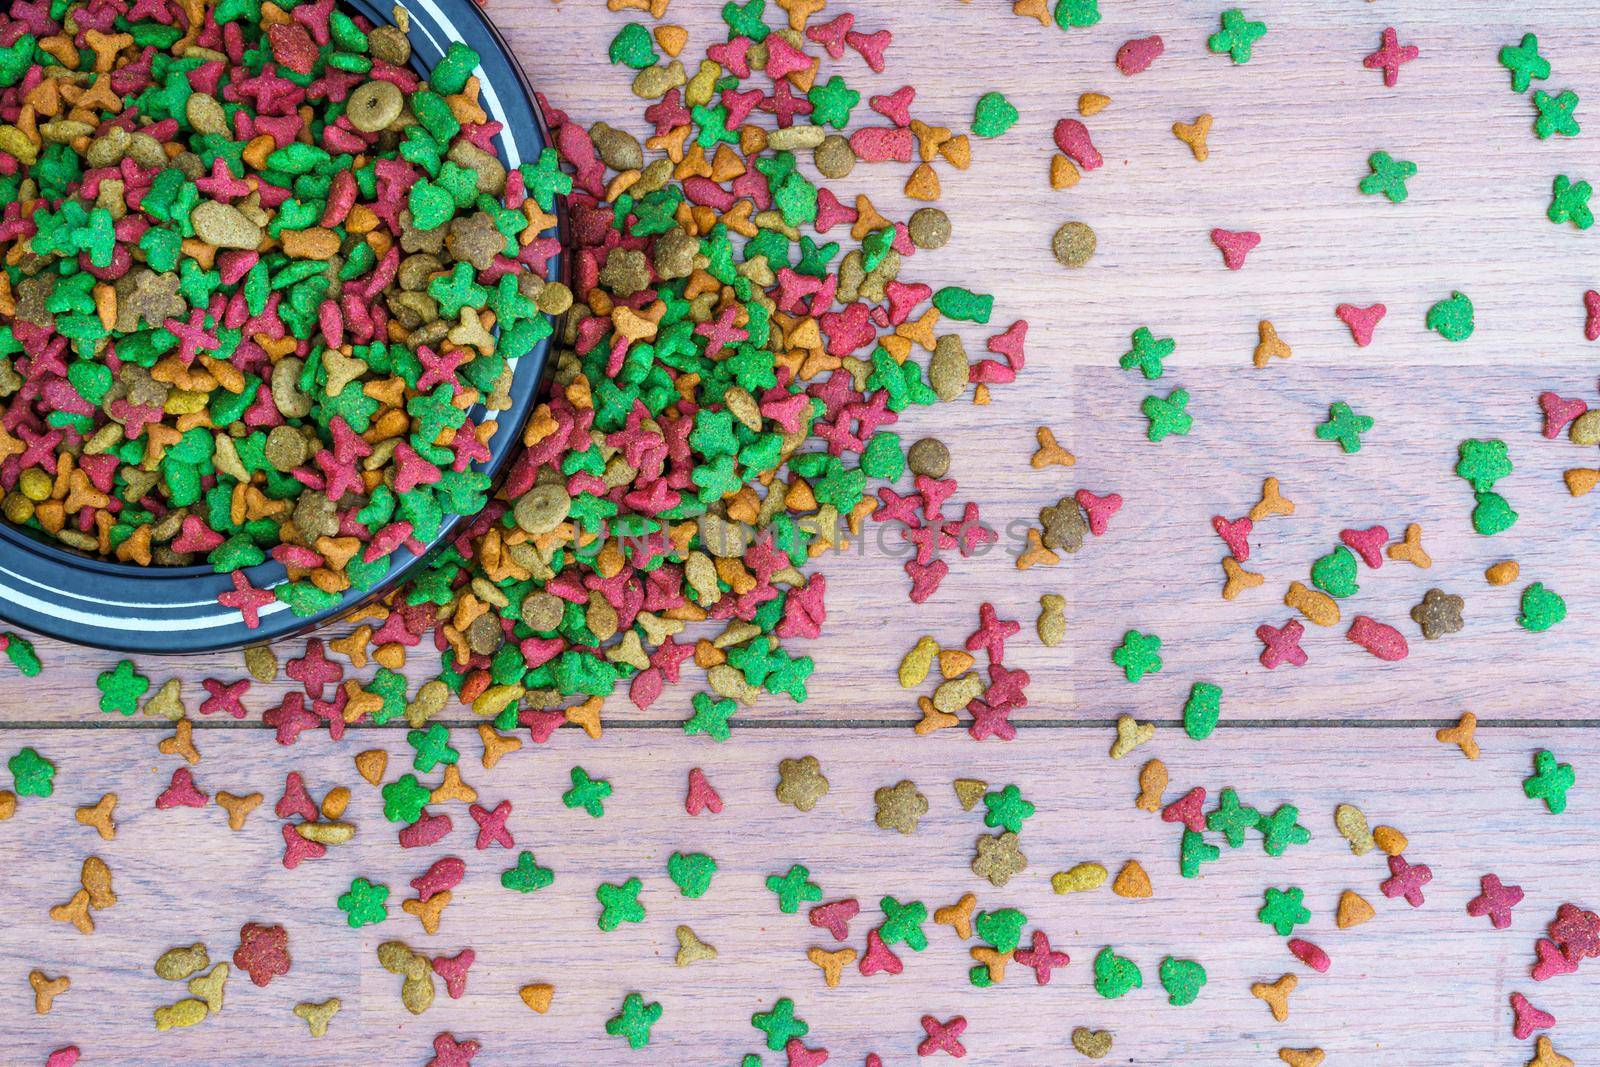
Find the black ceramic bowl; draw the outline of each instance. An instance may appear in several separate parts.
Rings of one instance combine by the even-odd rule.
[[[316,627],[393,588],[422,561],[403,547],[395,552],[389,576],[372,590],[348,590],[337,604],[312,616],[296,616],[279,600],[262,607],[257,628],[247,628],[240,611],[220,605],[216,596],[235,588],[229,574],[215,574],[209,566],[140,567],[77,554],[0,520],[0,620],[60,639],[119,651],[163,653],[196,652],[246,646]],[[551,139],[532,89],[505,42],[473,0],[403,0],[409,15],[414,68],[430,70],[453,41],[464,41],[482,57],[478,74],[483,109],[504,128],[496,140],[497,153],[509,168],[535,160]],[[497,413],[475,408],[473,419],[497,425],[489,445],[492,458],[473,466],[495,478],[513,454],[520,431],[535,402],[552,341],[548,338],[515,362],[510,407]],[[284,567],[271,559],[244,571],[252,587],[268,589],[287,580]],[[393,0],[341,0],[379,26],[392,23]],[[448,540],[466,516],[449,516],[427,551]],[[563,258],[559,254],[547,263],[547,277],[564,278]],[[565,246],[566,217],[558,201],[559,230]]]

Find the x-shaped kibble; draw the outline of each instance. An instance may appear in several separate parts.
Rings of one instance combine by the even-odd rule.
[[[1384,195],[1391,203],[1401,203],[1407,199],[1408,193],[1406,182],[1419,171],[1415,162],[1394,159],[1387,151],[1376,151],[1367,158],[1371,173],[1358,183],[1359,192],[1369,195]]]
[[[642,881],[635,875],[621,884],[601,883],[596,890],[596,896],[602,907],[597,926],[604,932],[611,932],[624,922],[633,923],[642,922],[645,916],[645,908],[637,898],[642,888]]]
[[[1536,90],[1533,94],[1533,102],[1539,113],[1534,125],[1535,135],[1542,140],[1556,134],[1567,136],[1577,136],[1580,131],[1580,126],[1573,113],[1579,101],[1578,95],[1572,90],[1565,90],[1553,96],[1543,90]]]
[[[1303,904],[1304,890],[1298,887],[1281,890],[1270,886],[1264,890],[1265,903],[1258,913],[1258,920],[1273,927],[1280,936],[1289,936],[1296,926],[1311,921],[1311,913]]]
[[[607,1035],[624,1037],[633,1049],[642,1048],[649,1044],[652,1028],[660,1018],[663,1010],[661,1004],[654,1002],[647,1004],[639,993],[629,993],[625,997],[618,1015],[612,1017],[604,1024]]]
[[[1488,917],[1494,929],[1504,929],[1512,922],[1511,909],[1523,900],[1524,893],[1520,886],[1505,886],[1497,875],[1490,873],[1480,877],[1480,894],[1469,901],[1466,906],[1467,913],[1474,917]]]
[[[1388,866],[1392,876],[1380,883],[1380,889],[1385,896],[1391,898],[1402,897],[1413,907],[1420,907],[1424,902],[1422,888],[1432,880],[1431,868],[1422,864],[1411,864],[1400,854],[1388,856]]]
[[[933,1016],[924,1014],[920,1022],[928,1037],[918,1045],[917,1052],[920,1057],[926,1057],[942,1051],[956,1058],[964,1057],[967,1051],[958,1039],[968,1026],[965,1017],[957,1016],[942,1023]]]
[[[1499,62],[1510,71],[1512,89],[1519,94],[1529,91],[1532,80],[1543,80],[1549,77],[1551,70],[1550,62],[1539,54],[1537,36],[1529,32],[1523,36],[1519,44],[1503,46],[1498,53]]]
[[[765,1034],[768,1048],[775,1051],[782,1050],[790,1039],[804,1037],[809,1031],[809,1025],[795,1016],[795,1005],[789,997],[783,997],[777,1000],[770,1011],[754,1013],[751,1017],[751,1025]]]
[[[592,817],[599,818],[604,814],[603,801],[612,794],[612,785],[606,779],[592,779],[586,770],[580,766],[574,766],[570,772],[571,788],[562,795],[563,805],[570,809],[582,808]]]
[[[1263,843],[1266,853],[1272,856],[1281,856],[1290,845],[1304,844],[1310,841],[1310,831],[1297,823],[1298,811],[1294,805],[1282,804],[1271,816],[1262,814],[1257,825],[1264,837]]]
[[[1255,808],[1240,804],[1236,791],[1231,787],[1225,787],[1219,794],[1217,808],[1207,815],[1206,829],[1222,834],[1230,847],[1239,848],[1244,842],[1247,831],[1258,826],[1262,817]]]
[[[905,943],[914,951],[922,951],[927,945],[926,937],[921,928],[922,923],[927,920],[927,909],[919,900],[902,904],[892,896],[886,895],[880,899],[880,908],[886,917],[878,929],[885,942],[890,945]]]
[[[1557,175],[1553,182],[1552,200],[1546,214],[1552,223],[1558,224],[1569,221],[1579,230],[1585,230],[1593,226],[1594,216],[1589,204],[1593,190],[1589,182],[1582,180],[1574,183],[1565,175]]]
[[[1123,370],[1138,370],[1148,381],[1160,378],[1164,372],[1164,360],[1174,352],[1176,343],[1172,338],[1156,339],[1149,327],[1141,326],[1132,333],[1132,348],[1120,357],[1119,364]]]
[[[810,881],[810,873],[807,867],[794,863],[785,875],[769,875],[764,883],[778,898],[780,912],[787,914],[796,914],[802,902],[821,901],[822,889],[817,883]]]

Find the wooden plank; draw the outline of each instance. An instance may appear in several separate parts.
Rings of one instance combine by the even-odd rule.
[[[622,1062],[622,1045],[601,1031],[626,991],[638,990],[666,1007],[653,1044],[628,1063],[730,1063],[757,1046],[747,1016],[788,994],[836,1062],[857,1063],[874,1048],[890,1063],[912,1061],[921,1013],[966,1015],[975,1063],[1062,1062],[1075,1024],[1115,1030],[1119,1063],[1213,1065],[1273,1062],[1277,1047],[1321,1045],[1334,1063],[1522,1062],[1526,1044],[1511,1039],[1506,995],[1517,989],[1558,1016],[1557,1044],[1579,1058],[1600,1043],[1585,973],[1537,985],[1528,979],[1534,940],[1565,899],[1593,905],[1592,830],[1600,803],[1581,787],[1559,818],[1520,796],[1530,748],[1547,743],[1580,769],[1600,758],[1594,733],[1485,730],[1483,759],[1468,763],[1420,731],[1258,730],[1199,745],[1167,734],[1120,763],[1104,759],[1104,738],[1080,731],[1031,731],[1011,745],[978,745],[945,733],[907,747],[897,731],[759,731],[728,745],[663,743],[650,731],[615,735],[598,745],[564,734],[542,750],[513,753],[486,773],[474,735],[457,730],[464,775],[490,804],[509,797],[515,841],[556,873],[552,886],[523,898],[496,884],[514,853],[473,851],[473,823],[459,804],[447,806],[456,828],[438,847],[398,850],[376,791],[354,775],[350,755],[370,743],[389,751],[392,778],[411,751],[390,731],[339,746],[316,740],[287,751],[237,731],[206,735],[195,777],[202,789],[267,794],[242,833],[230,834],[220,809],[154,811],[152,801],[175,763],[128,734],[10,733],[59,760],[56,797],[29,801],[0,830],[0,886],[11,903],[0,946],[12,977],[0,985],[0,1005],[18,1062],[39,1062],[45,1049],[75,1039],[91,1063],[419,1062],[437,1030],[485,1041],[480,1063]],[[930,922],[926,952],[904,952],[905,974],[865,978],[852,970],[830,991],[803,951],[831,942],[800,915],[780,915],[763,878],[804,862],[829,899],[856,895],[863,905],[848,942],[861,950],[883,893],[939,907],[972,890],[983,908],[1018,906],[1074,961],[1043,989],[1015,963],[1000,986],[979,992],[966,985],[967,946]],[[1136,769],[1152,753],[1170,766],[1169,801],[1194,784],[1236,787],[1247,804],[1297,803],[1313,841],[1272,860],[1253,837],[1189,882],[1176,873],[1177,828],[1132,807]],[[156,1034],[149,1013],[182,993],[149,970],[160,950],[199,939],[226,959],[244,920],[285,923],[295,964],[264,990],[235,975],[224,1011],[191,1030]],[[1018,785],[1038,809],[1020,835],[1030,867],[998,890],[967,870],[984,808],[963,813],[949,785],[959,775]],[[283,870],[278,820],[270,813],[288,769],[299,770],[317,797],[337,783],[352,787],[357,838],[330,857]],[[1345,801],[1410,835],[1408,859],[1432,866],[1426,904],[1417,911],[1378,894],[1382,856],[1353,857],[1332,828],[1332,808]],[[411,1019],[398,1004],[398,981],[375,965],[375,946],[395,937],[430,955],[476,949],[467,995]],[[1335,961],[1327,978],[1302,968],[1255,915],[1265,886],[1303,886],[1314,919],[1297,933],[1322,945]],[[74,886],[82,857],[93,852],[111,864],[120,900],[88,938],[43,915]],[[1090,859],[1116,870],[1130,857],[1145,866],[1156,888],[1153,900],[1051,893],[1049,874]],[[465,858],[470,870],[433,937],[398,909],[412,879],[445,854]],[[772,795],[778,759],[815,754],[833,787],[809,815],[779,805]],[[910,837],[873,826],[873,790],[911,778],[931,807]],[[1509,930],[1495,931],[1463,910],[1486,871],[1528,890]],[[333,902],[357,873],[392,887],[389,920],[352,932]],[[1107,943],[1142,966],[1146,987],[1112,1003],[1092,993],[1091,957]],[[598,933],[596,884],[642,878],[645,923]],[[1186,1009],[1166,1007],[1155,969],[1166,953],[1202,961],[1210,977],[1198,1003]],[[681,899],[664,872],[673,850],[709,852],[720,867],[705,898]],[[615,784],[601,820],[559,806],[573,764]],[[70,813],[108,788],[120,793],[117,840],[103,844]],[[1289,972],[1301,975],[1288,1023],[1275,1025],[1247,986]],[[34,965],[75,983],[48,1017],[33,1016],[23,973]],[[722,814],[688,817],[681,806],[688,767],[700,765],[726,802]],[[335,994],[345,1002],[326,1039],[310,1044],[291,1006]],[[679,922],[719,948],[719,959],[681,971],[671,964]],[[1358,889],[1379,911],[1372,924],[1342,933],[1332,925],[1337,895]],[[515,990],[533,980],[557,985],[550,1015],[533,1016]]]

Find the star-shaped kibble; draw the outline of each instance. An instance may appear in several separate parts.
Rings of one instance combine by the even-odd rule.
[[[1529,91],[1532,80],[1543,80],[1549,77],[1551,70],[1550,63],[1539,54],[1537,36],[1531,33],[1524,34],[1518,46],[1507,45],[1501,48],[1498,54],[1499,62],[1510,71],[1512,89],[1519,94]]]
[[[1207,47],[1214,53],[1228,53],[1235,64],[1246,64],[1252,57],[1253,44],[1268,32],[1265,22],[1247,20],[1241,10],[1234,7],[1221,13],[1221,29],[1207,40]]]
[[[1345,401],[1336,401],[1330,405],[1328,420],[1315,428],[1315,435],[1318,439],[1337,442],[1345,453],[1356,453],[1362,448],[1361,435],[1371,430],[1376,422],[1372,417],[1357,415]]]
[[[1132,333],[1132,349],[1120,357],[1119,364],[1123,370],[1138,370],[1148,381],[1160,378],[1164,372],[1164,359],[1171,355],[1175,349],[1175,340],[1171,338],[1156,339],[1148,327],[1141,326]]]
[[[393,822],[414,823],[421,816],[424,806],[431,800],[431,790],[421,784],[414,775],[409,773],[382,787],[381,793],[385,818]]]
[[[910,834],[916,830],[919,819],[929,811],[929,804],[926,797],[919,792],[914,782],[903,780],[892,786],[881,787],[875,791],[876,816],[875,821],[880,828],[898,831],[903,834]]]
[[[1460,596],[1448,594],[1437,588],[1430,588],[1424,595],[1423,600],[1410,610],[1411,617],[1421,627],[1424,637],[1429,640],[1460,631],[1464,624],[1462,613],[1465,600]]]
[[[803,812],[810,812],[819,800],[826,795],[830,787],[829,780],[821,773],[819,761],[813,756],[809,755],[798,759],[784,759],[779,762],[779,781],[775,789],[776,798],[782,803],[789,804]]]
[[[1360,193],[1370,195],[1382,194],[1392,203],[1400,203],[1406,200],[1408,193],[1406,182],[1419,171],[1415,162],[1394,159],[1387,151],[1376,151],[1367,158],[1371,173],[1358,183]]]
[[[101,711],[131,716],[137,709],[138,701],[150,687],[151,683],[149,679],[137,673],[134,663],[127,659],[120,661],[112,670],[99,674],[95,683],[101,694],[99,705]]]
[[[811,880],[808,868],[794,863],[785,875],[769,875],[765,883],[767,888],[777,896],[780,911],[785,914],[795,914],[802,902],[813,902],[822,900],[822,888]]]
[[[388,916],[386,903],[390,890],[387,885],[375,884],[363,877],[357,877],[352,882],[348,891],[337,898],[337,907],[346,914],[349,927],[355,928],[384,921]]]
[[[1035,813],[1035,805],[1023,798],[1018,786],[1011,784],[1000,790],[990,792],[984,795],[983,802],[987,810],[984,819],[985,825],[991,828],[1001,828],[1013,832],[1019,832],[1024,821]]]
[[[1162,643],[1160,637],[1154,634],[1143,634],[1136,630],[1127,630],[1122,642],[1112,653],[1111,657],[1114,664],[1122,669],[1128,682],[1137,682],[1148,673],[1158,673],[1162,668],[1162,661],[1159,653]]]
[[[605,1023],[605,1030],[608,1035],[624,1037],[633,1049],[642,1048],[649,1044],[652,1028],[662,1015],[662,1007],[658,1002],[646,1003],[639,993],[630,993],[625,996],[620,1012]]]
[[[1557,175],[1553,182],[1552,200],[1546,214],[1552,223],[1558,224],[1569,221],[1579,230],[1585,230],[1593,226],[1594,216],[1588,202],[1592,195],[1592,187],[1588,181],[1571,182],[1567,175]]]
[[[975,874],[986,879],[997,888],[1005,885],[1013,876],[1026,868],[1027,861],[1018,844],[1018,835],[1014,832],[1007,831],[994,835],[980,835],[976,840],[976,853],[970,867]]]
[[[1561,814],[1567,807],[1567,792],[1575,786],[1575,772],[1570,764],[1558,763],[1557,758],[1548,750],[1542,750],[1535,754],[1535,774],[1523,781],[1523,789],[1527,798],[1543,800],[1550,812],[1554,814]]]
[[[852,109],[860,102],[861,94],[857,91],[849,88],[842,77],[835,74],[826,83],[820,82],[813,85],[806,95],[813,108],[811,119],[814,125],[830,125],[839,130],[847,127]]]
[[[610,932],[623,923],[638,923],[644,921],[645,907],[637,898],[642,888],[642,880],[634,875],[621,884],[601,883],[596,890],[596,896],[602,908],[597,924],[603,932]]]
[[[571,788],[562,795],[562,801],[565,807],[572,809],[583,808],[591,817],[600,818],[603,814],[603,801],[612,794],[612,785],[606,779],[593,779],[584,768],[575,765],[570,772]]]
[[[1533,102],[1539,113],[1535,121],[1534,130],[1537,137],[1542,140],[1557,134],[1570,137],[1579,135],[1580,127],[1573,113],[1580,99],[1573,90],[1565,90],[1553,96],[1542,90],[1536,90],[1533,94]]]
[[[1289,936],[1296,926],[1311,921],[1311,914],[1303,903],[1304,891],[1296,886],[1284,891],[1269,886],[1264,893],[1265,904],[1258,912],[1258,920],[1273,927],[1280,936]]]

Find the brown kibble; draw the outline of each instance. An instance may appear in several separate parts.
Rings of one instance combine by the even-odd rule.
[[[904,193],[907,198],[920,201],[932,201],[938,199],[941,192],[939,179],[937,173],[929,163],[923,162],[918,165],[905,183]]]
[[[1029,527],[1025,534],[1025,548],[1017,557],[1016,566],[1018,570],[1026,570],[1037,565],[1054,565],[1060,563],[1060,556],[1050,549],[1045,547],[1039,530]]]
[[[1480,754],[1480,748],[1474,736],[1478,718],[1471,712],[1464,712],[1459,718],[1456,726],[1438,730],[1435,735],[1438,742],[1448,744],[1456,744],[1468,760],[1476,760]]]
[[[953,230],[948,215],[937,207],[923,207],[912,213],[907,223],[907,233],[915,248],[922,250],[935,250],[947,245]]]
[[[1094,230],[1086,224],[1078,221],[1069,221],[1057,229],[1052,240],[1052,252],[1058,263],[1070,269],[1077,269],[1086,265],[1096,250],[1097,240]]]
[[[953,789],[961,806],[964,811],[971,811],[988,790],[988,783],[983,780],[971,778],[958,778],[953,783]]]
[[[822,797],[826,795],[830,787],[829,780],[821,773],[819,761],[813,756],[808,755],[798,759],[782,759],[779,764],[779,781],[775,789],[775,794],[780,803],[788,804],[803,812],[810,812]]]
[[[1490,585],[1500,586],[1510,584],[1518,579],[1520,572],[1520,566],[1516,560],[1504,560],[1491,565],[1485,572],[1485,578]]]
[[[1051,428],[1041,426],[1036,429],[1036,438],[1038,445],[1030,460],[1031,466],[1035,469],[1043,469],[1050,466],[1071,467],[1077,462],[1075,456],[1065,448],[1059,445]]]
[[[318,821],[295,823],[294,830],[301,838],[327,846],[335,846],[347,843],[356,835],[356,827],[349,822],[337,821]]]
[[[1390,559],[1398,561],[1408,561],[1420,568],[1426,569],[1432,566],[1432,559],[1422,547],[1422,530],[1419,524],[1411,523],[1406,527],[1403,540],[1388,547],[1387,554]]]
[[[325,261],[339,251],[340,238],[333,230],[319,226],[300,230],[284,229],[278,238],[283,251],[289,258]]]
[[[51,919],[62,922],[70,922],[79,932],[87,935],[93,932],[94,924],[89,908],[89,892],[80,888],[69,901],[51,907],[48,912]]]
[[[580,726],[590,739],[598,739],[602,734],[600,711],[603,702],[602,698],[595,696],[563,710],[568,723]]]
[[[1136,807],[1144,811],[1154,813],[1159,811],[1163,808],[1162,797],[1169,782],[1169,773],[1163,762],[1158,759],[1150,759],[1141,770],[1139,776],[1140,791],[1135,802]]]
[[[813,150],[813,160],[817,170],[823,176],[836,181],[845,178],[853,171],[857,157],[849,142],[845,137],[835,134],[831,134],[822,138]]]
[[[942,649],[938,652],[937,661],[941,677],[946,681],[958,678],[972,668],[975,662],[975,656],[961,649]]]
[[[997,888],[1003,887],[1014,876],[1026,868],[1028,860],[1018,845],[1019,835],[1011,831],[1005,831],[994,835],[979,835],[976,840],[976,851],[970,866],[974,874],[987,880]]]
[[[430,935],[436,934],[439,928],[444,908],[449,904],[452,898],[452,892],[447,889],[434,894],[426,900],[415,898],[408,899],[402,902],[402,910],[418,919],[426,933]]]
[[[1236,558],[1231,555],[1223,559],[1222,564],[1225,575],[1225,581],[1222,594],[1224,600],[1231,601],[1245,591],[1261,586],[1265,580],[1264,576],[1258,573],[1246,571]]]
[[[821,969],[826,987],[833,988],[838,986],[843,969],[857,959],[856,949],[846,947],[831,952],[819,947],[812,947],[807,952],[807,959]]]
[[[170,981],[183,981],[207,967],[210,961],[206,947],[203,943],[197,942],[191,945],[176,947],[163,952],[154,963],[154,970],[158,977]]]
[[[158,742],[158,751],[167,755],[180,755],[192,766],[200,761],[200,754],[193,742],[192,733],[192,722],[186,718],[180,718],[176,724],[175,734]]]
[[[1288,359],[1293,354],[1290,346],[1280,338],[1271,320],[1261,319],[1258,324],[1258,343],[1253,354],[1253,363],[1256,368],[1264,368],[1272,359]]]
[[[1278,515],[1288,516],[1293,514],[1295,506],[1291,500],[1281,495],[1279,480],[1274,477],[1269,477],[1264,480],[1260,501],[1250,511],[1249,516],[1253,522],[1259,522],[1268,517]]]
[[[383,778],[386,768],[388,755],[386,751],[379,749],[370,749],[357,754],[354,758],[355,767],[362,778],[371,785],[378,785]]]
[[[916,735],[921,736],[956,725],[960,720],[955,714],[943,712],[937,709],[927,696],[918,697],[918,707],[922,714],[922,718],[913,728]]]
[[[174,678],[167,681],[146,701],[141,710],[144,715],[164,718],[174,721],[184,718],[186,710],[181,698],[181,680]]]
[[[1461,630],[1465,624],[1462,615],[1464,600],[1460,596],[1448,594],[1437,588],[1430,588],[1424,595],[1423,600],[1411,608],[1410,615],[1422,630],[1425,639],[1432,640]]]
[[[458,765],[452,764],[445,766],[442,782],[432,790],[430,801],[437,804],[453,801],[469,804],[477,801],[478,795],[476,790],[464,782],[461,777]]]
[[[1278,1053],[1280,1059],[1290,1067],[1320,1067],[1325,1058],[1325,1053],[1320,1048],[1302,1049],[1289,1048],[1285,1047],[1280,1049]]]
[[[1000,952],[988,945],[977,945],[969,949],[970,957],[988,969],[991,980],[996,983],[1003,980],[1007,964],[1013,960],[1015,950]]]
[[[1194,159],[1198,162],[1205,162],[1209,154],[1207,139],[1213,123],[1213,118],[1208,112],[1197,117],[1193,123],[1175,122],[1172,127],[1173,135],[1178,139],[1190,147]]]
[[[93,805],[86,805],[76,809],[75,818],[80,823],[94,828],[99,834],[102,840],[111,840],[115,838],[116,828],[113,818],[114,810],[118,801],[118,795],[113,792],[107,792]]]
[[[971,378],[967,354],[959,336],[954,334],[947,334],[937,338],[927,369],[928,382],[939,400],[949,402],[960,396]]]
[[[876,811],[875,821],[880,828],[897,831],[903,834],[910,834],[916,830],[919,819],[929,811],[929,803],[911,780],[902,780],[895,785],[882,787],[876,790],[874,796]]]
[[[15,793],[8,790],[0,791],[0,821],[6,821],[14,816],[17,804],[17,799]]]
[[[936,909],[933,916],[935,924],[950,926],[961,940],[968,940],[973,935],[972,918],[977,898],[971,893],[966,893],[954,904]]]
[[[538,1013],[543,1014],[548,1011],[553,997],[554,986],[547,983],[536,983],[523,986],[519,990],[519,996],[526,1006]]]
[[[1112,890],[1117,896],[1129,899],[1145,899],[1152,895],[1153,889],[1148,875],[1136,860],[1128,860],[1113,881]]]
[[[50,1013],[55,998],[67,992],[71,984],[70,979],[64,975],[53,979],[46,976],[42,971],[36,969],[29,972],[28,979],[34,994],[34,1006],[36,1014],[44,1015]]]
[[[1251,986],[1251,994],[1266,1003],[1276,1021],[1282,1022],[1287,1020],[1289,1013],[1288,1001],[1290,993],[1297,987],[1298,979],[1294,974],[1284,974],[1274,983],[1256,983]]]
[[[681,52],[688,39],[688,32],[684,27],[673,24],[663,24],[655,27],[653,34],[658,44],[669,57],[676,58]]]
[[[1387,826],[1379,826],[1373,830],[1372,837],[1378,848],[1390,857],[1401,855],[1405,850],[1408,844],[1408,839],[1405,834],[1395,828]]]
[[[1081,178],[1080,171],[1072,159],[1059,153],[1052,156],[1050,163],[1049,176],[1049,183],[1052,190],[1058,191],[1075,186]]]
[[[1574,497],[1580,497],[1593,490],[1596,484],[1600,482],[1600,469],[1580,468],[1564,470],[1563,479],[1570,495]]]
[[[104,861],[97,856],[91,856],[85,858],[81,866],[80,879],[82,889],[88,893],[90,906],[98,910],[105,910],[116,904],[118,899],[112,887],[112,877],[110,869]]]
[[[1341,893],[1337,906],[1336,921],[1337,928],[1342,930],[1361,925],[1374,917],[1375,912],[1371,904],[1359,894],[1350,890],[1346,890]]]
[[[1295,581],[1290,584],[1284,599],[1286,605],[1301,612],[1307,619],[1317,625],[1326,627],[1336,625],[1340,619],[1340,611],[1336,601],[1326,594]]]
[[[1089,1059],[1102,1059],[1111,1052],[1113,1045],[1113,1034],[1106,1030],[1092,1030],[1086,1027],[1080,1026],[1074,1028],[1071,1034],[1071,1042],[1075,1050]]]
[[[912,472],[936,479],[943,478],[949,469],[951,458],[948,447],[937,438],[925,437],[913,443],[907,451],[907,464]]]
[[[497,733],[489,723],[480,723],[478,727],[478,732],[483,745],[482,766],[486,769],[492,769],[505,754],[518,750],[523,746],[520,738],[513,735],[504,735]]]
[[[243,829],[249,814],[262,802],[262,794],[258,792],[239,796],[220,790],[215,797],[217,804],[227,812],[229,829],[236,832]]]
[[[1111,102],[1111,98],[1105,94],[1097,92],[1086,92],[1079,95],[1077,106],[1080,115],[1087,117],[1095,115],[1106,108]]]
[[[342,785],[329,790],[320,804],[320,811],[323,819],[336,820],[341,818],[348,805],[351,795],[350,790]],[[455,766],[451,765],[447,767],[447,781],[449,770],[453,770]]]

